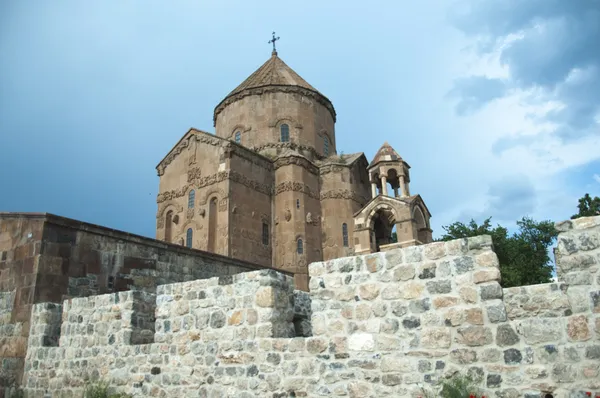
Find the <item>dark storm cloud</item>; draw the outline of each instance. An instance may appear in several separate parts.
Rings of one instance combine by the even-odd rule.
[[[499,44],[508,38],[516,39],[500,49],[500,62],[510,70],[510,77],[506,83],[511,88],[528,90],[535,89],[544,93],[547,99],[559,100],[565,106],[546,117],[558,125],[557,134],[564,140],[574,139],[588,133],[596,122],[594,118],[600,109],[600,0],[465,0],[453,9],[452,21],[456,27],[469,36],[478,40],[477,51],[483,54],[496,50]],[[490,83],[490,95],[469,96],[471,83],[467,80],[457,80],[453,93],[466,93],[458,103],[457,112],[464,112],[465,101],[472,110],[497,97],[497,85]],[[481,103],[475,105],[478,98]]]

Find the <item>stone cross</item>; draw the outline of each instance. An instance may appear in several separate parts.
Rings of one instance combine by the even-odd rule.
[[[273,45],[273,50],[272,54],[275,55],[277,54],[276,48],[276,44],[275,42],[281,38],[279,37],[275,37],[275,32],[272,32],[272,39],[268,41],[269,45],[271,42]]]

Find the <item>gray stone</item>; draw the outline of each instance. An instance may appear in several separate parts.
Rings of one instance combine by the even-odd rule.
[[[432,294],[446,294],[451,292],[452,290],[451,281],[449,280],[437,280],[435,281],[429,281],[426,283],[426,287],[429,293]]]
[[[517,344],[520,340],[517,334],[509,324],[504,324],[498,326],[496,334],[496,344],[500,346],[509,346]]]
[[[412,313],[422,313],[430,310],[431,305],[431,301],[428,297],[423,299],[415,300],[411,300],[409,303],[409,308]]]
[[[502,299],[503,295],[503,291],[502,288],[498,282],[491,282],[484,284],[480,285],[480,291],[481,299],[484,300]]]
[[[499,374],[488,374],[487,378],[486,385],[489,388],[497,388],[501,386],[502,382],[502,376]]]
[[[454,267],[456,271],[457,274],[463,274],[467,272],[471,271],[474,269],[474,265],[475,263],[473,258],[468,256],[462,256],[455,259],[454,260]]]
[[[408,317],[404,319],[403,319],[402,323],[405,328],[409,329],[413,329],[418,327],[421,325],[420,320],[419,318],[415,317]]]
[[[516,349],[512,348],[504,351],[504,362],[508,365],[513,365],[521,363],[523,357],[520,351]]]
[[[504,322],[507,320],[506,308],[503,302],[499,302],[501,303],[486,306],[487,313],[489,321],[493,323],[497,323]]]
[[[600,359],[600,345],[592,345],[594,346],[590,346],[586,347],[585,352],[585,358],[588,359]]]

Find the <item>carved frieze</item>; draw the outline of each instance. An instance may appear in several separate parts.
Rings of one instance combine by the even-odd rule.
[[[305,158],[293,156],[288,156],[286,157],[281,157],[277,159],[274,163],[274,168],[277,169],[284,166],[291,165],[296,165],[300,166],[309,172],[315,175],[318,175],[319,169],[309,161]]]
[[[265,86],[263,87],[259,87],[246,89],[227,97],[218,104],[214,111],[213,120],[215,127],[216,125],[216,120],[219,113],[229,105],[248,96],[279,92],[299,94],[304,97],[312,99],[316,101],[328,109],[335,123],[336,119],[336,112],[331,102],[325,97],[319,93],[299,86]]]
[[[297,151],[303,151],[310,152],[312,156],[313,156],[317,159],[324,159],[325,157],[317,152],[314,148],[309,146],[301,145],[291,142],[273,142],[271,143],[267,143],[260,146],[255,147],[251,147],[250,149],[257,152],[260,152],[266,149],[276,149],[280,148],[285,149],[289,149]]]
[[[272,186],[265,184],[260,183],[251,179],[240,173],[233,171],[229,171],[229,178],[233,181],[244,185],[256,191],[263,193],[267,195],[271,195],[273,190]]]
[[[322,192],[320,196],[320,200],[333,199],[349,199],[361,204],[367,203],[369,199],[361,195],[354,191],[346,189],[336,189],[338,190],[333,190]]]
[[[269,171],[273,171],[273,166],[272,162],[268,159],[257,153],[243,147],[234,146],[230,149],[235,155],[252,163]]]
[[[275,190],[275,195],[285,192],[293,191],[296,192],[302,192],[310,197],[315,199],[319,199],[319,195],[311,190],[309,186],[303,183],[295,181],[285,181],[276,185]]]

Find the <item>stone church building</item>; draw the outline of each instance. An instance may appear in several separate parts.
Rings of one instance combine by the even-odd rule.
[[[214,110],[214,134],[191,128],[157,166],[159,185],[156,238],[165,241],[283,270],[294,274],[297,287],[306,290],[308,283],[308,263],[431,242],[430,214],[422,198],[410,192],[410,165],[386,142],[369,163],[363,153],[339,155],[335,131],[336,113],[332,102],[286,65],[274,50],[270,58],[220,102]],[[394,227],[397,234],[397,242],[391,240]]]

